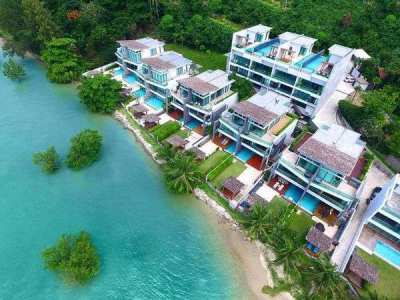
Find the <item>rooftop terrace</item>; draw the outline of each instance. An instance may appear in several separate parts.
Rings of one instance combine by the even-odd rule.
[[[163,53],[156,57],[143,58],[142,61],[146,64],[155,69],[162,70],[167,70],[180,67],[187,65],[189,65],[193,62],[182,55],[176,52],[172,51],[168,51]]]

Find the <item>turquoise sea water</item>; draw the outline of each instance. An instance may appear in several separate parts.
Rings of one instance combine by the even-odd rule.
[[[215,299],[227,299],[242,298],[239,275],[232,258],[224,247],[220,234],[210,223],[197,201],[189,198],[171,196],[165,191],[160,172],[127,132],[113,118],[90,114],[79,102],[76,91],[73,87],[50,84],[46,79],[43,68],[30,59],[24,62],[29,77],[21,83],[13,83],[0,74],[0,253],[0,299]],[[51,273],[43,269],[40,253],[46,247],[53,244],[63,232],[77,232],[83,229],[91,233],[101,257],[101,273],[94,281],[84,287],[71,287],[62,282]],[[50,145],[54,145],[60,154],[65,158],[71,136],[85,128],[99,129],[105,139],[101,160],[81,172],[73,172],[64,167],[56,175],[46,176],[31,161],[33,152],[45,149]]]

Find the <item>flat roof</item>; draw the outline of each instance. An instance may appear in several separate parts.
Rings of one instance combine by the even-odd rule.
[[[141,50],[163,46],[166,44],[164,42],[148,37],[143,38],[134,40],[121,40],[117,41],[120,45],[134,50]]]
[[[347,55],[353,51],[353,49],[351,48],[346,47],[338,44],[334,44],[328,49],[330,54],[333,55],[340,56],[338,57],[343,57]]]
[[[389,199],[386,201],[385,205],[392,209],[398,213],[400,214],[400,174],[396,174],[394,180],[394,186],[393,191]]]
[[[237,104],[233,107],[234,112],[246,118],[248,118],[262,126],[266,126],[268,124],[273,120],[279,116],[274,113],[269,111],[260,106],[255,104],[250,101],[244,101]]]
[[[259,24],[242,30],[240,32],[250,31],[253,32],[257,33],[258,32],[269,32],[272,28],[273,27],[269,27],[261,24]]]
[[[259,92],[247,100],[267,110],[268,111],[280,116],[290,111],[291,109],[291,99],[268,89],[261,89]]]
[[[336,124],[332,124],[330,125],[323,125],[307,140],[298,149],[299,153],[332,169],[344,175],[349,175],[352,171],[363,151],[365,147],[365,143],[360,138],[360,134]]]
[[[168,51],[163,53],[158,56],[154,57],[144,58],[141,60],[146,64],[147,64],[156,69],[170,69],[187,65],[192,63],[192,61],[186,58],[182,55],[176,52],[172,51]]]

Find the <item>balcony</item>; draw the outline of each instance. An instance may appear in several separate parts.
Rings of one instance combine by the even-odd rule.
[[[234,55],[234,57],[232,61],[233,63],[246,68],[249,68],[250,64],[250,60],[246,58],[236,55]]]
[[[253,62],[251,68],[253,70],[257,72],[267,76],[271,76],[272,70],[272,68],[256,62]]]
[[[309,103],[312,104],[316,104],[317,100],[318,99],[308,94],[303,92],[296,89],[294,90],[293,96],[299,99]]]
[[[303,90],[310,92],[317,95],[321,95],[324,87],[315,83],[311,82],[307,80],[301,79],[303,80],[300,80],[297,86]]]
[[[293,86],[296,81],[296,77],[292,75],[286,73],[278,70],[277,69],[275,73],[272,77],[280,81],[288,84]]]

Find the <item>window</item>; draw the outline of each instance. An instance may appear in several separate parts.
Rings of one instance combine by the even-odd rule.
[[[143,74],[148,74],[149,72],[149,68],[148,70],[147,66],[143,66],[142,69]]]
[[[306,48],[302,46],[300,49],[299,54],[300,55],[305,55],[307,51],[307,49]]]
[[[257,33],[256,36],[256,42],[261,42],[263,37],[263,35],[259,33]]]
[[[177,75],[182,75],[183,73],[183,67],[179,67],[177,70]]]
[[[153,56],[157,54],[157,49],[155,48],[153,48],[149,51],[151,51],[151,56]]]

